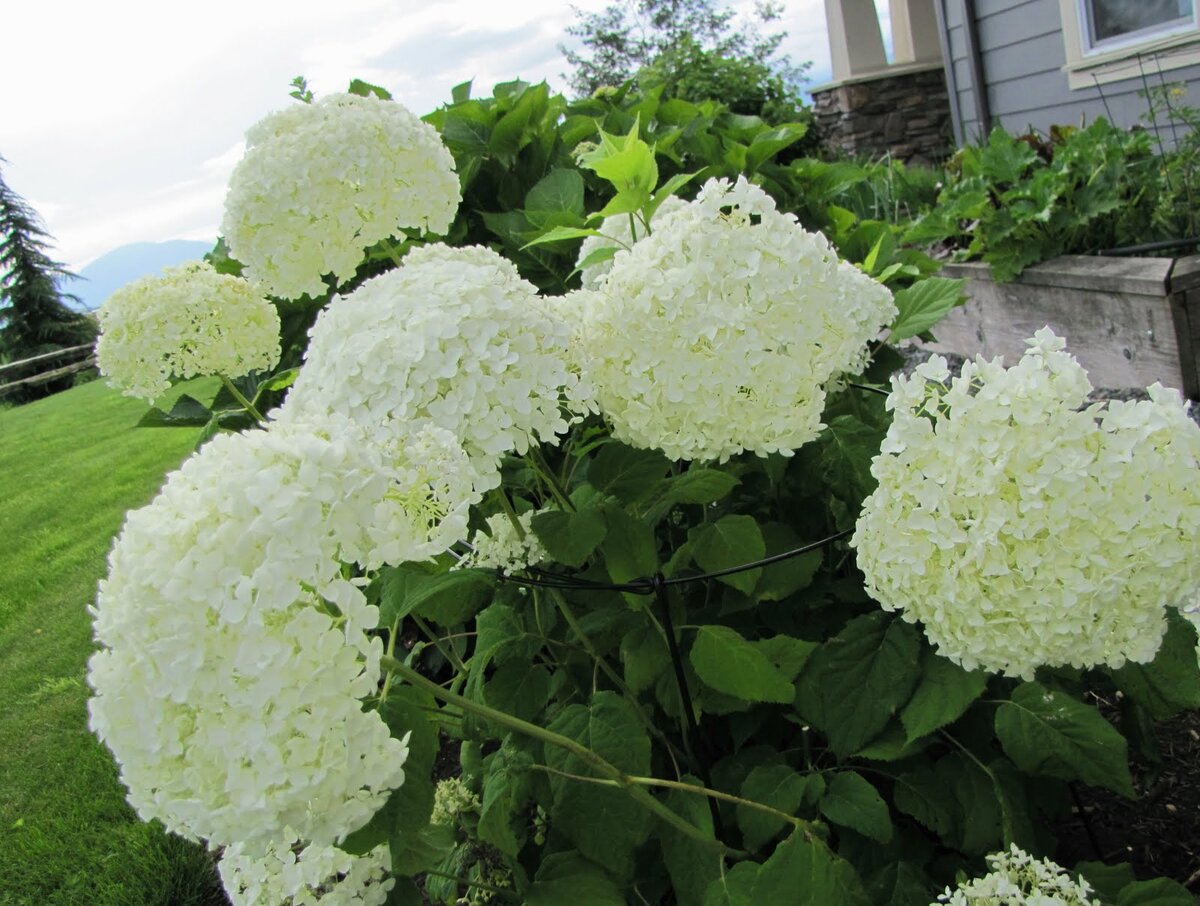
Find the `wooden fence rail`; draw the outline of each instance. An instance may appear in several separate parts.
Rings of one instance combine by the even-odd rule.
[[[19,369],[24,366],[73,354],[92,349],[94,344],[89,343],[71,347],[63,348],[18,361],[0,364],[0,374],[10,371]]]
[[[92,352],[93,344],[88,344],[61,349],[15,362],[0,365],[0,374],[14,371],[29,365],[48,361],[70,355],[85,354],[80,361],[58,367],[0,385],[0,397],[17,388],[43,383],[96,366],[96,358]]]

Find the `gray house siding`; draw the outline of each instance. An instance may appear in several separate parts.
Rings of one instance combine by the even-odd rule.
[[[1072,91],[1064,69],[1066,58],[1058,0],[934,0],[939,4],[950,61],[948,68],[951,102],[956,111],[957,141],[961,144],[977,141],[993,124],[1017,133],[1031,129],[1044,133],[1054,124],[1078,124],[1103,116],[1126,128],[1139,123],[1148,109],[1145,100],[1136,93],[1144,87],[1140,77]],[[980,123],[969,49],[970,35],[967,18],[973,6],[974,31],[990,123]],[[1200,65],[1146,76],[1152,86],[1164,80],[1198,85],[1187,102],[1200,107]],[[1164,140],[1170,141],[1170,127],[1160,122]]]

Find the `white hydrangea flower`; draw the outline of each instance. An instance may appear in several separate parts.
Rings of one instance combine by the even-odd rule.
[[[615,256],[612,268],[584,311],[581,335],[583,370],[616,437],[634,446],[660,449],[674,459],[724,460],[747,449],[759,455],[790,452],[818,435],[827,382],[864,364],[867,344],[896,313],[889,290],[840,260],[823,235],[806,232],[761,189],[740,178],[736,184],[710,179],[695,201],[654,220],[653,233]]]
[[[519,515],[520,533],[506,513],[495,514],[486,520],[487,532],[476,532],[471,539],[472,552],[460,561],[459,567],[495,568],[502,571],[505,575],[537,565],[549,559],[549,554],[532,530],[533,510]]]
[[[1100,901],[1089,895],[1094,891],[1083,877],[1074,878],[1065,869],[1048,859],[1038,860],[1012,844],[1010,852],[987,855],[986,859],[991,871],[985,876],[962,883],[956,890],[947,889],[932,906],[947,904],[951,906],[1101,906]]]
[[[144,819],[159,818],[172,831],[222,844],[276,840],[281,827],[291,826],[302,839],[326,844],[363,825],[403,780],[408,741],[393,738],[378,714],[363,711],[362,698],[375,694],[383,646],[366,633],[377,625],[378,609],[367,603],[358,583],[342,577],[341,561],[379,562],[427,557],[464,535],[468,500],[429,501],[421,496],[453,489],[471,493],[464,455],[442,434],[429,430],[407,454],[434,456],[424,465],[361,439],[350,421],[317,426],[294,424],[238,435],[218,435],[172,475],[151,505],[131,513],[109,557],[109,574],[100,587],[93,613],[99,650],[89,662],[90,725],[115,754],[133,805]]]
[[[623,214],[606,217],[597,229],[603,235],[586,237],[583,241],[577,259],[577,266],[600,249],[630,247],[644,237],[644,227],[636,215]],[[594,290],[599,288],[603,279],[612,268],[612,259],[581,268],[581,283],[584,289]],[[661,203],[651,223],[651,232],[655,229],[659,219],[686,206],[687,202],[677,196],[670,196]]]
[[[935,356],[910,378],[895,377],[889,402],[895,417],[871,470],[880,485],[865,502],[853,541],[870,592],[886,610],[900,610],[907,621],[920,622],[940,653],[965,667],[1030,678],[1039,665],[1087,667],[1151,661],[1166,629],[1165,607],[1181,605],[1200,588],[1200,429],[1188,418],[1178,393],[1154,384],[1148,401],[1084,405],[1090,386],[1085,372],[1051,332],[1040,331],[1018,364],[1006,370],[999,360],[967,362],[947,388],[945,360]]]
[[[301,845],[297,839],[290,843],[273,843],[260,855],[239,842],[228,846],[222,854],[218,867],[224,888],[234,906],[362,906],[382,906],[395,883],[394,879],[384,877],[391,867],[390,850],[384,843],[363,856],[354,856],[332,846]]]
[[[535,440],[554,442],[569,426],[560,408],[560,391],[570,396],[579,394],[579,378],[568,369],[567,352],[570,330],[507,259],[482,246],[458,249],[435,244],[410,251],[402,267],[367,281],[350,294],[335,298],[314,324],[304,366],[278,416],[282,420],[325,417],[329,413],[343,413],[381,436],[404,437],[416,425],[430,423],[451,432],[465,448],[480,476],[480,490],[498,485],[498,458],[510,451],[524,453]]]
[[[217,273],[207,262],[199,261],[165,269],[160,277],[142,277],[116,291],[98,311],[100,334],[96,347],[98,367],[111,386],[130,396],[153,400],[168,388],[171,375],[186,378],[198,375],[242,376],[253,370],[269,370],[278,364],[280,323],[276,308],[243,279]]]
[[[233,257],[245,265],[247,276],[262,282],[273,295],[289,299],[322,295],[327,289],[322,276],[332,274],[340,285],[354,276],[366,248],[410,228],[442,234],[449,229],[462,197],[452,158],[436,131],[397,102],[337,93],[310,104],[296,104],[266,117],[246,133],[247,152],[231,176],[221,229]]]

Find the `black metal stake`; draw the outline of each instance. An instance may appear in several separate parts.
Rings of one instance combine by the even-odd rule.
[[[669,652],[674,669],[683,714],[685,719],[684,742],[685,750],[694,763],[705,787],[713,789],[710,770],[710,747],[700,733],[694,710],[680,651],[676,640],[664,576],[659,571],[653,578],[653,587],[663,623]],[[706,796],[712,819],[715,834],[718,840],[724,839],[724,830],[716,800]]]

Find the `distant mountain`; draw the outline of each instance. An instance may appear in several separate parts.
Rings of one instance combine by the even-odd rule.
[[[213,247],[213,243],[188,240],[172,240],[161,242],[144,242],[125,245],[107,253],[84,267],[79,274],[80,279],[64,281],[60,286],[61,291],[78,296],[83,306],[90,310],[97,308],[116,290],[139,277],[158,274],[165,267],[200,258]]]

